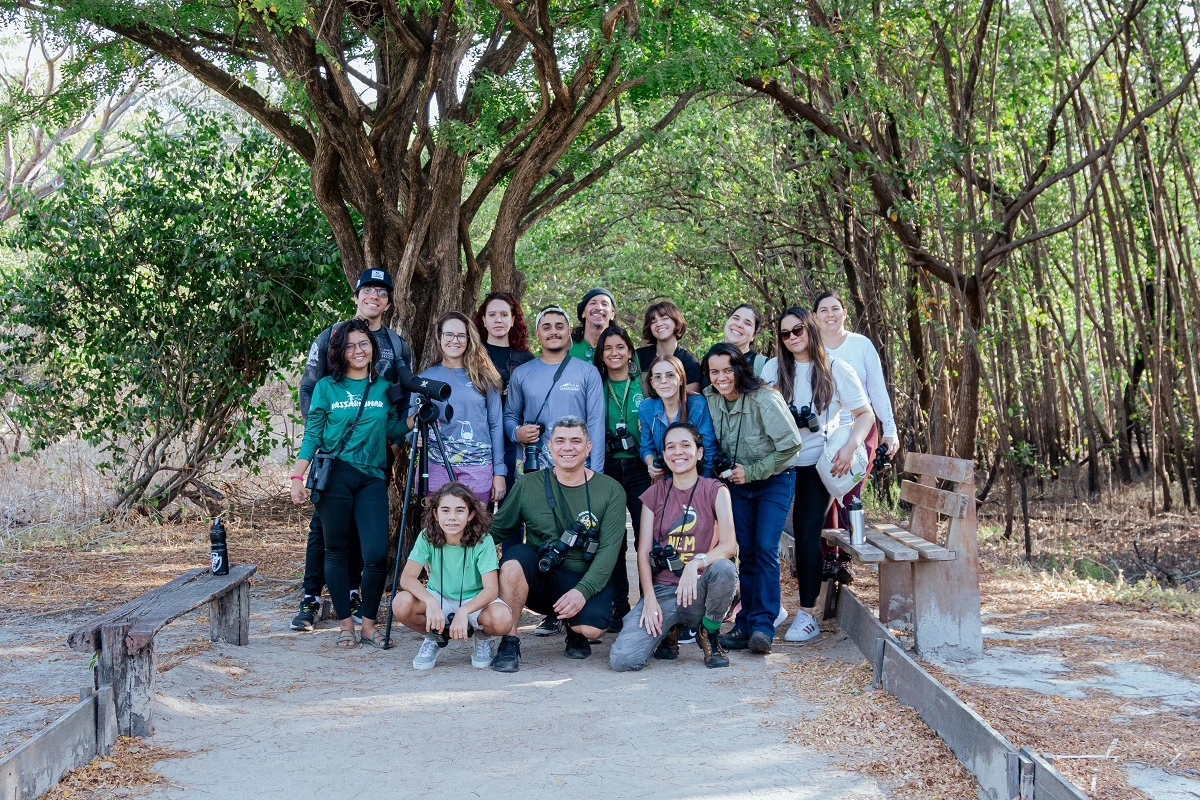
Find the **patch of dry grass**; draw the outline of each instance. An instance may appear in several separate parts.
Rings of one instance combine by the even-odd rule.
[[[192,755],[186,751],[173,750],[146,743],[139,738],[120,737],[116,742],[110,755],[95,758],[87,764],[70,772],[43,796],[55,800],[106,800],[115,796],[118,789],[123,797],[144,796],[156,787],[166,783],[165,779],[152,768],[157,762]]]

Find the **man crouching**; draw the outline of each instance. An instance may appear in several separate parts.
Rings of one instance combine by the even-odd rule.
[[[555,613],[567,626],[565,656],[577,660],[591,655],[590,639],[599,639],[612,622],[613,596],[608,584],[625,534],[625,492],[617,481],[584,466],[593,445],[585,422],[577,416],[564,416],[552,425],[549,446],[555,466],[522,476],[493,519],[491,533],[495,541],[504,541],[525,525],[525,541],[505,545],[500,564],[500,598],[514,611],[510,631],[502,638],[491,667],[498,672],[517,672],[520,664],[520,641],[516,633],[523,606],[541,614]]]

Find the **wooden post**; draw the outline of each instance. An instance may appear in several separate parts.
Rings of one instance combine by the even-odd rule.
[[[110,685],[113,689],[116,708],[117,727],[122,736],[147,736],[153,734],[153,696],[155,688],[155,660],[153,640],[132,654],[127,651],[126,636],[131,626],[127,623],[105,625],[101,630],[101,650],[98,665],[98,677],[101,686]]]
[[[209,602],[210,634],[212,642],[222,642],[242,646],[247,645],[249,640],[249,582],[242,582],[236,587]]]

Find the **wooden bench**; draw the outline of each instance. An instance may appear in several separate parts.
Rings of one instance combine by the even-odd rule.
[[[982,655],[976,502],[974,488],[974,464],[970,461],[910,452],[905,456],[904,471],[917,477],[917,481],[903,480],[899,499],[914,506],[907,528],[868,520],[865,545],[851,545],[847,531],[826,528],[823,538],[850,554],[855,561],[879,565],[879,619],[885,623],[912,624],[917,654],[945,658],[976,658]],[[949,488],[938,488],[939,481]]]
[[[96,654],[96,686],[112,685],[116,707],[118,731],[124,736],[147,736],[153,732],[153,698],[156,677],[154,637],[163,626],[207,603],[212,641],[245,646],[249,638],[249,579],[257,570],[256,565],[231,566],[228,575],[214,576],[207,567],[194,569],[91,621],[73,632],[67,640],[72,650]]]

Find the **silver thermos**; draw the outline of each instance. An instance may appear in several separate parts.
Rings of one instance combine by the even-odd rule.
[[[850,542],[854,545],[865,545],[864,515],[863,508],[860,498],[856,497],[851,500],[848,509],[848,516],[850,532]]]

